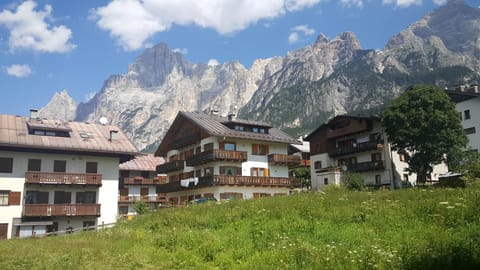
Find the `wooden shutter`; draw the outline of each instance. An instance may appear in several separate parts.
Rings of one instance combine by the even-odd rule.
[[[225,167],[221,166],[220,165],[219,172],[220,170],[220,175],[224,175],[225,173]]]
[[[219,148],[223,150],[225,149],[225,142],[220,142],[219,144]]]
[[[98,171],[98,163],[96,162],[86,162],[86,173],[95,173],[95,175]]]
[[[264,170],[264,176],[267,177],[269,176],[269,170],[270,169],[266,168]]]
[[[258,153],[258,144],[252,144],[252,153],[253,155],[257,155]]]
[[[20,205],[21,196],[21,192],[9,192],[8,199],[9,206],[10,205]]]
[[[240,176],[242,175],[242,167],[236,167],[236,171],[235,175]]]

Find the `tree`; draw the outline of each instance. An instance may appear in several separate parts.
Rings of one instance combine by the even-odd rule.
[[[455,109],[455,105],[448,96],[442,89],[435,86],[423,85],[414,85],[408,89],[399,97],[393,100],[382,115],[382,123],[389,140],[392,145],[392,149],[404,155],[409,167],[408,172],[417,174],[417,183],[425,183],[428,174],[432,172],[433,166],[445,161],[449,153],[456,152],[465,147],[467,140],[460,121],[459,114]]]
[[[305,188],[310,189],[311,185],[311,176],[310,169],[308,168],[300,168],[296,170],[295,171],[295,177],[301,179],[302,187],[307,187]]]
[[[360,191],[364,189],[365,185],[365,182],[361,175],[357,173],[345,173],[342,177],[341,182],[342,180],[342,186],[349,190],[356,190]]]
[[[465,151],[461,150],[457,150],[449,154],[447,162],[450,171],[458,172],[463,174],[468,178],[474,179],[476,178],[480,178],[480,153],[476,150],[469,149]]]

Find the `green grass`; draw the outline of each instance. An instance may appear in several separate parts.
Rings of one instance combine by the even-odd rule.
[[[120,224],[114,228],[101,231],[54,237],[0,241],[0,269],[480,269],[480,187],[470,187],[465,189],[415,189],[395,191],[356,192],[332,189],[322,193],[309,193],[247,201],[232,201],[216,205],[193,205],[185,208],[165,209]]]

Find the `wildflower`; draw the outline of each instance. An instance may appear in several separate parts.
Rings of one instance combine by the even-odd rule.
[[[449,204],[448,201],[446,201],[438,203],[441,205],[445,205]]]
[[[450,209],[456,208],[453,206],[448,206],[445,208]]]

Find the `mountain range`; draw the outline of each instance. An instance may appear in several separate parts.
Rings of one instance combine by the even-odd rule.
[[[436,9],[391,38],[382,50],[363,49],[353,32],[345,32],[332,39],[320,34],[314,44],[289,52],[286,56],[255,60],[249,70],[236,61],[215,65],[190,63],[181,53],[170,50],[167,45],[162,43],[146,50],[129,66],[126,74],[110,76],[105,82],[100,92],[87,102],[76,104],[65,90],[54,95],[49,103],[39,111],[41,117],[80,121],[97,122],[102,117],[106,117],[111,124],[121,127],[139,149],[148,152],[153,152],[179,111],[198,111],[209,113],[215,110],[224,115],[234,113],[240,118],[264,121],[282,129],[294,136],[304,135],[334,115],[343,114],[367,114],[378,113],[407,86],[416,83],[434,84],[443,87],[452,87],[460,83],[472,84],[480,82],[480,9],[468,6],[463,0],[450,0],[447,4]]]

